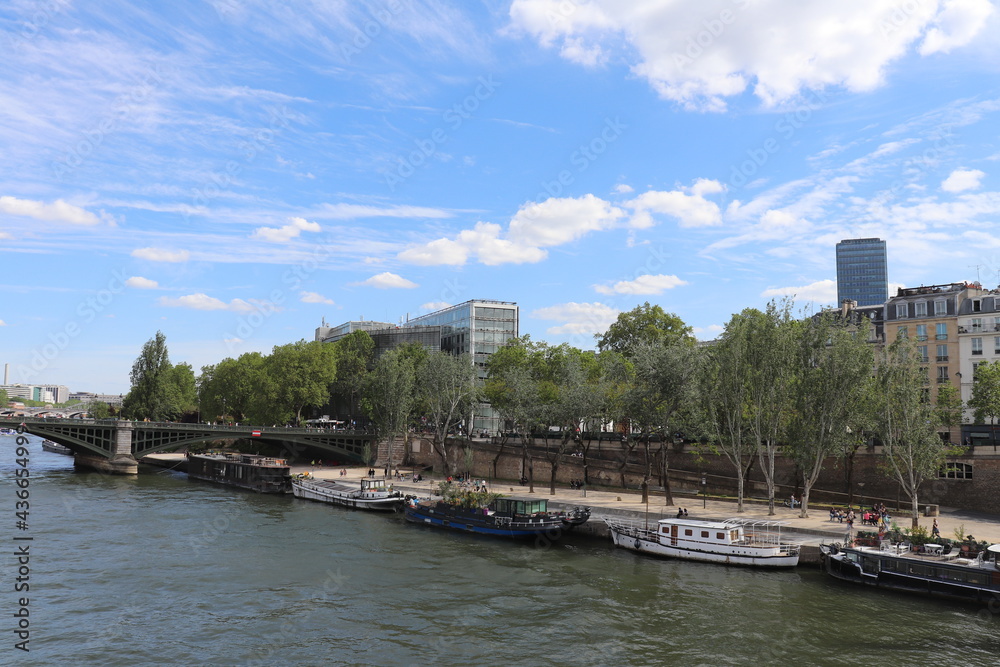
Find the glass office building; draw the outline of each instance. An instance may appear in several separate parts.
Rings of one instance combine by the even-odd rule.
[[[856,301],[858,306],[872,306],[884,304],[888,299],[886,242],[878,238],[845,239],[836,245],[836,260],[838,303],[842,303],[846,300]]]

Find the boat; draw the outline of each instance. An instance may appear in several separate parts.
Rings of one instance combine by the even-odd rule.
[[[69,448],[63,445],[59,444],[45,438],[42,443],[42,449],[49,452],[66,455],[73,455],[73,451]]]
[[[9,435],[17,435],[17,430],[12,428],[0,428],[0,436]]]
[[[295,476],[291,481],[293,493],[296,497],[336,504],[359,509],[391,511],[397,510],[403,504],[403,495],[398,491],[393,491],[390,483],[384,478],[361,478],[360,486],[353,486],[338,481],[314,478],[310,476]]]
[[[781,522],[746,519],[704,520],[677,518],[660,519],[651,528],[643,522],[606,518],[614,544],[619,547],[650,555],[706,562],[769,568],[795,567],[798,563],[800,548],[798,544],[783,541],[781,537]]]
[[[844,581],[921,595],[993,604],[1000,598],[1000,544],[990,545],[973,557],[949,544],[942,546],[934,545],[931,552],[915,553],[908,544],[895,544],[885,541],[876,546],[857,546],[821,545],[824,571],[831,576]]]
[[[245,488],[261,493],[287,493],[291,491],[291,481],[290,467],[285,460],[266,456],[237,453],[188,454],[187,472],[190,477]]]
[[[528,500],[513,498],[495,498],[484,507],[469,503],[407,497],[404,507],[405,518],[411,522],[472,533],[512,538],[524,538],[542,535],[554,540],[564,531],[585,523],[590,517],[590,507],[578,507],[566,512],[548,510],[547,499]]]

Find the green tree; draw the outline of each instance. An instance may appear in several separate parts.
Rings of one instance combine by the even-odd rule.
[[[950,434],[951,429],[961,424],[962,420],[962,412],[964,406],[959,388],[949,383],[939,385],[935,405],[935,414],[936,420],[940,425],[948,428]]]
[[[532,374],[530,358],[537,346],[526,336],[510,340],[487,360],[487,380],[483,391],[484,397],[499,414],[505,433],[501,442],[506,443],[506,429],[511,428],[516,433],[521,445],[522,459],[529,482],[529,492],[533,492],[533,457],[531,435],[538,418],[540,406],[537,383]],[[499,452],[493,462],[495,475]]]
[[[5,389],[0,389],[0,407],[6,407],[9,401],[8,395]]]
[[[123,400],[122,414],[125,419],[139,420],[166,421],[176,413],[176,406],[172,402],[171,390],[172,378],[172,368],[164,334],[158,330],[154,337],[145,343],[139,356],[134,362],[130,373],[131,389]]]
[[[367,375],[366,381],[362,391],[362,407],[374,425],[377,440],[386,440],[389,444],[389,468],[395,464],[392,458],[392,444],[397,437],[405,437],[408,423],[414,403],[413,397],[416,383],[413,358],[399,348],[388,351],[379,357],[371,373]]]
[[[695,341],[691,327],[687,326],[679,316],[665,312],[662,307],[646,302],[630,311],[621,313],[604,334],[595,334],[599,351],[614,350],[631,357],[633,351],[640,343],[668,345],[677,342],[693,345]]]
[[[261,408],[262,416],[269,417],[261,421],[284,421],[286,417],[293,419],[296,425],[301,423],[303,410],[308,407],[324,406],[330,399],[331,386],[336,377],[337,359],[335,346],[319,342],[301,340],[295,343],[274,347],[264,366],[269,381],[261,397],[267,400],[267,407]]]
[[[866,318],[859,328],[828,313],[823,313],[819,317],[806,321],[797,330],[795,373],[792,403],[793,411],[788,433],[788,453],[802,472],[803,482],[800,517],[808,517],[810,491],[821,474],[826,458],[855,441],[854,433],[862,431],[867,424],[868,404],[874,360],[872,347],[868,342],[870,326]]]
[[[215,365],[203,367],[198,382],[198,398],[202,419],[209,421],[217,420],[243,422],[249,420],[259,423],[285,423],[285,419],[267,418],[271,382],[265,364],[266,358],[257,351],[242,354],[238,359],[226,358]]]
[[[198,403],[196,383],[193,368],[189,363],[180,363],[173,366],[167,376],[169,401],[173,408],[172,419],[179,419],[186,414],[194,415],[198,409]]]
[[[924,388],[927,377],[911,341],[902,337],[877,355],[876,379],[878,390],[875,394],[879,418],[876,424],[876,431],[883,445],[883,467],[898,483],[912,503],[912,527],[918,527],[919,488],[923,481],[936,475],[945,459],[946,447],[937,433],[933,406],[926,402]]]
[[[967,406],[974,410],[974,422],[981,424],[986,423],[995,424],[1000,414],[1000,360],[989,363],[982,363],[976,366],[971,396]],[[994,433],[994,448],[996,443]]]
[[[94,400],[87,404],[87,411],[91,419],[107,419],[111,417],[110,407],[107,402]]]
[[[479,396],[480,386],[475,367],[469,354],[454,356],[444,352],[435,351],[430,353],[420,370],[418,390],[426,410],[427,421],[433,428],[432,446],[443,462],[445,474],[452,475],[452,453],[449,447],[448,438],[449,433],[458,429]]]
[[[353,421],[356,417],[359,404],[359,399],[364,389],[368,372],[374,361],[375,342],[367,331],[355,331],[332,344],[336,347],[337,369],[333,391],[345,399],[349,407],[349,418]]]

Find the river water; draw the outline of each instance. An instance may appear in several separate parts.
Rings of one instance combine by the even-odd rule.
[[[73,470],[72,458],[41,451],[39,438],[30,437],[30,523],[27,531],[15,530],[15,437],[0,437],[0,507],[4,510],[1,613],[4,617],[0,664],[75,665],[728,665],[997,664],[1000,651],[1000,618],[977,608],[857,588],[825,578],[817,569],[766,572],[646,558],[599,541],[572,536],[552,545],[534,546],[448,533],[405,523],[399,515],[374,515],[287,497],[265,496],[194,480],[176,472],[143,467],[138,477],[118,477]],[[15,537],[30,536],[30,593],[15,593]],[[21,596],[29,596],[30,652],[16,650],[15,619]]]

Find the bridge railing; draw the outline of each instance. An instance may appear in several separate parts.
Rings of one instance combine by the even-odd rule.
[[[166,422],[135,421],[112,419],[57,418],[0,418],[0,423],[7,423],[12,425],[27,424],[48,424],[89,425],[115,427],[123,421],[131,424],[133,428],[197,431],[208,430],[231,433],[235,432],[248,434],[255,431],[274,434],[279,433],[294,434],[317,433],[350,436],[372,435],[370,431],[355,429],[340,429],[317,427],[298,427],[251,425],[239,425],[196,423]]]

